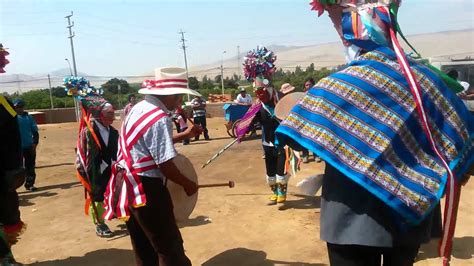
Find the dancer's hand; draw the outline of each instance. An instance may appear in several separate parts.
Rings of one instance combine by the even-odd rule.
[[[190,196],[194,194],[198,191],[198,185],[194,182],[188,179],[188,180],[183,186],[184,189],[187,195]]]
[[[203,130],[201,126],[200,125],[196,125],[192,124],[185,130],[185,132],[188,138],[192,138],[197,136],[201,134],[202,134]]]

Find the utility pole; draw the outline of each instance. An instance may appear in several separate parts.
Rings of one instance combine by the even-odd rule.
[[[182,29],[181,29],[179,33],[181,36],[182,47],[184,55],[184,59],[186,72],[186,77],[188,81],[188,85],[189,83],[189,73],[188,69],[187,60],[186,49],[187,47],[185,43],[186,41],[184,37],[184,33]],[[188,93],[187,98],[188,102],[190,101],[190,97]],[[189,84],[188,87],[189,89]]]
[[[242,67],[241,69],[240,65],[241,64],[240,62],[240,47],[241,46],[237,45],[237,69],[236,71],[237,75],[239,78],[240,80],[240,75]]]
[[[54,107],[52,95],[52,89],[51,85],[50,74],[48,74],[49,89],[50,95],[51,109],[54,109]]]
[[[68,25],[67,27],[69,31],[69,36],[71,48],[73,64],[74,75],[77,76],[77,70],[75,57],[73,41],[73,37],[75,37],[75,33],[72,30],[73,25],[74,27],[74,23],[73,21],[71,25],[71,17],[73,16],[73,12],[71,10],[71,14],[65,17],[68,21]]]
[[[223,70],[224,70],[223,64],[224,58],[223,60],[224,54],[227,52],[225,51],[222,52],[221,68],[221,79],[222,91],[222,95],[224,95],[224,74]]]
[[[118,84],[118,100],[119,106],[118,106],[120,110],[122,109],[121,106],[121,95],[120,97],[121,93],[121,84]]]
[[[74,76],[78,77],[77,76],[77,70],[75,57],[73,41],[73,37],[75,36],[74,32],[72,32],[72,27],[74,26],[74,22],[73,21],[71,25],[71,17],[73,16],[73,12],[71,10],[71,14],[65,17],[68,21],[68,25],[67,27],[69,31],[69,36],[71,48],[73,64]],[[74,100],[74,102],[76,118],[76,121],[79,121],[80,113],[79,106],[77,101],[75,97]]]

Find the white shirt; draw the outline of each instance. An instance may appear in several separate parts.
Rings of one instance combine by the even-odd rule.
[[[137,162],[141,158],[151,156],[157,165],[161,164],[174,158],[177,154],[174,145],[172,135],[173,128],[170,116],[165,116],[151,126],[143,135],[131,149],[130,152],[133,162]],[[168,110],[158,98],[147,95],[144,100],[136,104],[132,109],[127,117],[125,122],[128,129],[139,119],[145,114],[157,106],[166,113],[169,114]],[[164,174],[158,168],[139,173],[140,176],[164,178]]]
[[[235,102],[237,103],[250,104],[252,103],[252,99],[250,95],[248,94],[247,93],[245,97],[243,97],[239,92],[239,94],[236,99]]]
[[[97,126],[99,130],[100,135],[106,146],[108,146],[109,137],[110,133],[110,131],[109,127],[107,127],[103,126],[100,122],[96,121],[93,122],[97,125]]]

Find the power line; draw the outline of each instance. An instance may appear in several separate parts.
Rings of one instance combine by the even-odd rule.
[[[101,40],[107,39],[105,40],[117,40],[121,42],[124,42],[134,44],[151,46],[156,47],[158,46],[163,47],[169,47],[174,45],[165,44],[162,44],[150,42],[148,42],[134,41],[129,39],[119,38],[112,36],[105,35],[99,34],[89,33],[87,32],[77,31],[82,35],[90,36]]]

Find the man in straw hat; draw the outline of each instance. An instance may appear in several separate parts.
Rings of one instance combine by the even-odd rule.
[[[330,265],[380,265],[382,256],[384,265],[413,265],[420,244],[429,240],[433,211],[444,194],[446,198],[444,233],[439,247],[445,265],[449,264],[450,254],[460,187],[474,161],[474,120],[455,93],[459,89],[459,85],[447,86],[449,78],[432,67],[418,63],[405,55],[396,37],[396,33],[402,34],[397,22],[398,0],[366,1],[314,0],[311,5],[320,15],[327,11],[343,41],[350,64],[346,68],[319,81],[292,110],[276,131],[279,144],[300,145],[314,152],[326,162],[321,208],[321,238],[327,242]]]
[[[173,136],[172,122],[169,113],[181,104],[183,94],[200,95],[195,91],[189,89],[185,70],[181,68],[171,67],[155,69],[155,80],[145,80],[139,93],[145,95],[144,100],[136,104],[132,109],[122,125],[119,146],[118,160],[106,192],[106,219],[118,218],[126,221],[135,254],[137,265],[191,265],[190,261],[185,254],[183,246],[183,241],[175,220],[171,198],[166,186],[166,180],[169,179],[183,187],[187,195],[193,195],[198,189],[197,184],[185,177],[175,165],[173,159],[177,154],[173,144],[184,139],[193,137],[201,133],[200,129],[192,125],[183,132]]]

